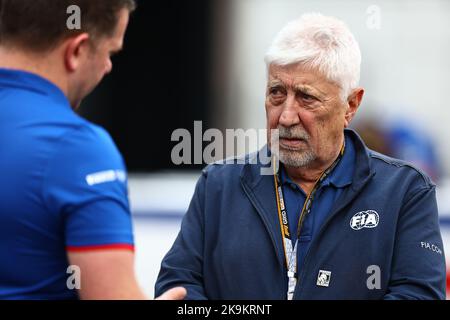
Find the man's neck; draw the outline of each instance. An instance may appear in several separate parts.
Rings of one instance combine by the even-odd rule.
[[[292,167],[284,165],[285,169],[288,175],[296,184],[300,186],[303,191],[307,194],[311,192],[315,185],[318,180],[327,167],[321,168],[305,168],[307,167],[300,168]]]
[[[54,84],[61,89],[66,96],[67,96],[68,89],[67,82],[60,76],[61,72],[59,72],[60,66],[52,60],[51,52],[49,55],[29,53],[19,49],[7,48],[0,46],[0,68],[3,68],[24,71],[38,75],[46,79]]]

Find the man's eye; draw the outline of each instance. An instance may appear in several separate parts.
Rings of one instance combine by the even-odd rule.
[[[274,88],[270,89],[270,94],[273,96],[280,96],[284,94],[280,89],[281,88]]]
[[[315,97],[305,93],[300,93],[300,95],[301,99],[307,102],[312,102],[318,99],[315,98]]]

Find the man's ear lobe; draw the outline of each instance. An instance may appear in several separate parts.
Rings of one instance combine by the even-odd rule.
[[[84,59],[84,55],[88,53],[89,40],[89,36],[86,32],[73,37],[69,38],[66,42],[65,46],[64,57],[66,69],[70,72],[74,72],[79,68],[80,62]]]
[[[359,107],[363,97],[364,93],[364,89],[362,88],[356,88],[358,89],[353,90],[351,94],[349,96],[347,101],[348,107],[346,111],[345,118],[345,127],[348,127]]]

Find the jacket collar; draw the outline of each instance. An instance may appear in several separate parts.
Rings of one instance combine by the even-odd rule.
[[[352,183],[356,159],[355,148],[352,139],[346,135],[345,140],[345,148],[343,157],[329,175],[330,176],[326,177],[322,183],[323,186],[330,185],[334,186],[336,188],[344,188]],[[280,177],[282,185],[288,185],[294,183],[288,175],[284,166],[285,165],[280,165]]]
[[[344,134],[347,142],[352,142],[353,152],[356,159],[353,175],[350,179],[343,177],[346,163],[346,155],[338,165],[334,172],[338,173],[333,181],[336,185],[343,186],[351,183],[352,187],[357,189],[368,177],[375,173],[371,163],[370,151],[356,132],[351,129],[345,129]],[[265,175],[261,174],[263,167],[267,173],[268,172],[271,164],[263,164],[257,159],[270,159],[270,151],[266,144],[261,150],[256,153],[249,155],[246,162],[241,172],[241,181],[253,188],[263,181],[273,185],[273,175]]]
[[[242,186],[246,194],[258,213],[271,237],[272,242],[278,258],[281,264],[284,264],[284,257],[282,239],[277,211],[273,175],[264,175],[260,173],[263,168],[268,173],[271,163],[266,164],[262,164],[256,159],[270,159],[270,152],[266,144],[259,152],[249,156],[248,163],[243,166],[240,177]],[[335,205],[331,214],[328,220],[353,200],[362,188],[371,178],[375,173],[371,165],[371,159],[369,154],[369,150],[356,132],[347,128],[344,132],[346,138],[352,142],[354,149],[356,160],[351,184],[347,187],[347,191],[343,193],[342,197],[339,202]]]
[[[14,88],[23,91],[34,92],[46,96],[51,99],[59,105],[71,109],[69,101],[61,89],[47,79],[40,76],[39,75],[22,70],[0,68],[0,88]]]

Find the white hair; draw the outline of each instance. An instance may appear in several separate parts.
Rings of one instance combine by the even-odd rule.
[[[303,64],[307,67],[318,70],[329,80],[335,83],[341,87],[342,98],[346,100],[350,91],[358,86],[360,77],[361,53],[358,43],[348,28],[345,23],[333,17],[329,17],[318,13],[309,13],[301,16],[300,18],[289,23],[278,33],[265,56],[265,60],[268,70],[271,64],[282,66],[299,63]]]

